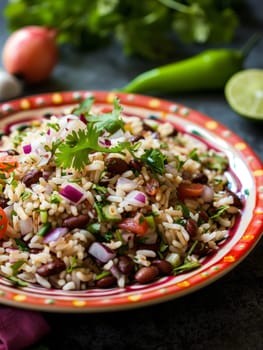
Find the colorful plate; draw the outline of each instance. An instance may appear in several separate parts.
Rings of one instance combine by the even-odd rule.
[[[23,98],[0,105],[0,131],[7,132],[15,123],[23,123],[27,120],[38,119],[45,113],[59,111],[67,106],[76,104],[84,98],[93,95],[97,105],[103,108],[109,109],[115,95],[119,97],[125,112],[148,118],[170,121],[178,128],[187,132],[209,144],[221,150],[228,156],[231,167],[235,175],[233,179],[237,184],[245,198],[245,206],[240,221],[231,237],[200,269],[177,276],[164,277],[153,283],[145,285],[135,285],[124,288],[98,289],[83,291],[69,291],[51,290],[33,286],[22,288],[15,287],[7,280],[0,276],[0,294],[2,303],[30,309],[58,312],[89,312],[110,311],[133,308],[161,302],[182,296],[201,288],[218,279],[237,265],[253,248],[261,236],[263,229],[263,167],[261,162],[246,143],[230,130],[219,123],[198,112],[177,104],[163,100],[139,95],[112,93],[97,91],[78,91],[47,94]]]

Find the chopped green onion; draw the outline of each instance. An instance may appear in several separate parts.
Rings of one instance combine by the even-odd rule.
[[[176,275],[181,273],[190,271],[197,268],[201,266],[202,265],[198,262],[187,262],[183,264],[174,268],[173,269],[173,273]]]
[[[43,224],[47,222],[48,218],[48,214],[47,210],[40,210],[40,219]]]
[[[32,193],[29,191],[25,191],[21,194],[20,198],[23,200],[25,200],[31,197]]]
[[[51,228],[51,224],[50,222],[46,222],[39,230],[37,234],[42,237],[43,237],[48,233]]]
[[[8,276],[7,279],[11,281],[13,283],[19,287],[24,287],[28,286],[28,283],[14,276]]]
[[[10,266],[13,272],[13,275],[16,276],[20,268],[25,262],[25,260],[19,260],[17,261]]]
[[[50,202],[54,204],[59,204],[61,201],[62,200],[59,194],[55,193],[52,193],[50,196]]]
[[[108,276],[111,274],[110,271],[106,270],[101,273],[96,275],[95,279],[96,281]]]
[[[89,224],[87,227],[87,230],[91,233],[93,234],[101,232],[100,231],[101,227],[100,223],[91,223],[93,224]]]

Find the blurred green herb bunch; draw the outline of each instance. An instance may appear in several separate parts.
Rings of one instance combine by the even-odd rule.
[[[219,44],[231,42],[239,22],[238,12],[241,1],[235,0],[183,0],[179,1],[171,0],[9,0],[4,11],[10,29],[15,30],[24,26],[33,25],[40,25],[57,29],[58,33],[57,39],[59,43],[68,43],[88,50],[107,45],[110,41],[116,39],[121,42],[125,54],[135,54],[148,59],[157,60],[167,58],[176,51],[176,40],[185,43],[206,43]]]

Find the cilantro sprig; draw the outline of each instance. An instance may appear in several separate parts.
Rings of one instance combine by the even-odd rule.
[[[120,143],[116,146],[112,147],[104,147],[99,144],[99,139],[101,132],[97,130],[93,124],[88,124],[87,129],[83,130],[73,131],[72,134],[68,135],[64,143],[60,144],[55,153],[55,159],[56,165],[65,168],[73,168],[77,170],[81,170],[84,166],[90,163],[89,154],[93,152],[117,153],[122,151],[126,146]]]
[[[113,0],[109,1],[95,0],[91,1],[81,0],[76,1],[66,0],[62,1],[46,0],[17,0],[8,2],[4,10],[4,14],[8,22],[9,29],[14,30],[25,26],[37,24],[41,26],[58,29],[57,39],[59,43],[65,43],[90,50],[107,46],[109,42],[116,39],[121,42],[121,49],[128,54],[138,54],[143,57],[157,60],[170,58],[172,53],[176,55],[177,41],[175,40],[177,36],[186,43],[193,42],[202,44],[208,42],[215,44],[231,41],[238,25],[239,12],[242,8],[239,1],[233,0],[221,1],[193,0],[189,1],[181,0],[148,0],[143,2],[131,0]]]
[[[90,113],[91,106],[94,100],[92,97],[87,100],[82,102],[80,106],[76,108],[73,112],[78,115],[84,115],[87,121],[86,129],[81,129],[73,132],[67,136],[64,142],[60,142],[55,149],[55,159],[56,165],[65,168],[73,168],[77,170],[80,170],[90,163],[89,155],[94,152],[117,153],[123,152],[125,150],[131,153],[134,158],[139,160],[145,164],[154,174],[163,174],[165,169],[166,157],[159,149],[148,149],[139,157],[135,156],[140,146],[140,142],[133,144],[130,142],[121,142],[111,147],[105,147],[100,141],[101,138],[112,135],[119,130],[124,130],[124,122],[120,116],[122,108],[117,98],[114,99],[112,112],[102,114],[94,115]]]
[[[144,153],[140,158],[140,160],[144,162],[152,171],[153,173],[157,173],[162,175],[164,172],[165,168],[164,168],[166,160],[166,156],[158,149],[146,149]]]
[[[55,152],[55,159],[56,165],[65,168],[73,168],[77,170],[81,170],[86,165],[90,163],[89,156],[92,152],[118,153],[126,149],[127,143],[120,143],[112,147],[104,147],[99,142],[99,138],[102,137],[105,132],[110,135],[122,128],[123,130],[124,124],[120,116],[121,110],[122,110],[118,100],[115,98],[113,111],[110,113],[97,115],[95,116],[89,114],[89,108],[85,113],[84,109],[79,110],[79,112],[86,114],[86,118],[88,122],[86,129],[81,129],[73,132],[67,136],[65,142],[61,142],[58,146]]]

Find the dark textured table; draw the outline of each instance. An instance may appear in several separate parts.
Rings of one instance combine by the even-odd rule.
[[[66,350],[91,349],[96,350],[119,349],[153,349],[164,350],[175,349],[182,350],[186,349],[241,350],[263,350],[263,241],[261,240],[245,260],[224,277],[203,289],[181,298],[157,305],[134,310],[94,314],[44,314],[52,329],[51,333],[33,348],[55,350],[62,349]],[[64,47],[61,51],[60,62],[50,80],[46,84],[25,90],[25,95],[51,91],[90,89],[109,90],[122,86],[138,73],[150,67],[150,64],[136,58],[128,58],[123,55],[119,46],[115,45],[90,53],[80,53]],[[188,94],[164,97],[205,113],[229,127],[249,144],[261,159],[263,159],[262,125],[240,118],[228,106],[222,92],[216,93]],[[239,47],[255,31],[263,31],[263,20],[262,1],[248,1],[254,16],[247,16],[242,27],[238,32],[232,47]],[[245,68],[263,68],[263,39],[248,57],[245,64]],[[0,48],[8,36],[5,20],[1,17],[0,26]],[[1,12],[6,1],[0,1]]]

